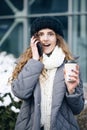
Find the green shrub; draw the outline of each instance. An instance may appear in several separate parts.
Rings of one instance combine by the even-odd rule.
[[[20,109],[21,101],[18,102],[14,101],[10,93],[6,93],[5,95],[0,98],[0,101],[3,102],[4,100],[3,101],[4,97],[6,97],[8,94],[10,96],[11,102],[8,106],[0,106],[0,130],[14,130],[15,124],[17,118],[18,112],[14,112],[11,108],[14,106],[16,109]]]

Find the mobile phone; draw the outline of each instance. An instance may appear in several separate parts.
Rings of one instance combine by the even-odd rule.
[[[38,42],[37,45],[38,52],[40,57],[43,55],[43,50],[42,46],[40,42]],[[36,34],[33,36],[37,39],[38,39],[38,35]]]
[[[43,53],[43,51],[42,46],[40,42],[38,42],[37,45],[38,52],[40,56],[41,57]]]

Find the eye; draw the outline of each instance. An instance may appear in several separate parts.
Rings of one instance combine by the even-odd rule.
[[[51,32],[49,32],[48,35],[51,36],[55,35],[55,33]]]
[[[43,33],[38,33],[39,38],[41,36],[43,36]]]

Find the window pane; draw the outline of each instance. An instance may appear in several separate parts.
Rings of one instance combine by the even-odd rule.
[[[32,13],[30,14],[35,13],[47,13],[60,12],[66,12],[68,9],[68,0],[62,0],[64,1],[60,0],[36,0],[32,5],[29,11]]]
[[[73,8],[73,12],[82,12],[87,11],[87,0],[73,0],[72,5],[73,3],[72,8],[73,6],[72,10]]]
[[[82,76],[85,83],[87,79],[87,16],[74,16],[73,19],[73,31],[72,29],[73,33],[72,44],[74,54],[80,56],[79,60],[82,72]]]
[[[87,16],[85,15],[81,15],[77,16],[74,16],[73,19],[73,23],[72,21],[73,25],[72,24],[73,31],[72,29],[73,35],[72,42],[73,46],[73,50],[74,54],[78,55],[80,56],[79,60],[81,68],[82,74],[82,75],[84,82],[87,82]],[[80,0],[80,3],[79,0],[73,0],[73,12],[79,11],[77,12],[83,12],[87,11],[87,0]]]
[[[23,28],[22,24],[17,24],[15,27],[15,22],[13,22],[11,23],[10,21],[6,23],[6,22],[6,21],[2,23],[4,24],[0,24],[0,51],[6,51],[8,53],[12,53],[16,56],[18,56],[23,50]],[[4,41],[2,42],[1,43],[2,39],[4,39],[6,35],[8,35]],[[9,34],[9,31],[12,27],[13,29]]]

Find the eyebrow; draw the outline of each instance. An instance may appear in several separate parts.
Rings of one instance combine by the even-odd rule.
[[[46,33],[51,33],[55,34],[55,32],[53,31],[49,31]],[[39,31],[38,34],[43,33],[45,33],[43,31]]]

